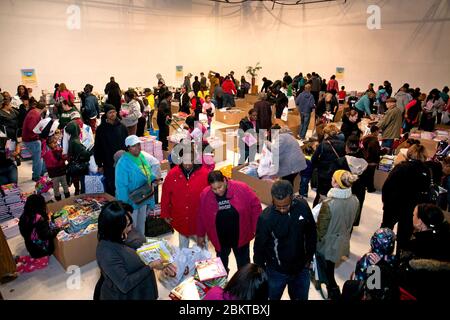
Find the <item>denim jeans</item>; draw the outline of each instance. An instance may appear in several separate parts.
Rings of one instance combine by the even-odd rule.
[[[300,184],[300,188],[299,192],[301,196],[306,197],[308,197],[309,185],[309,183],[311,179],[310,177],[302,176],[301,177]]]
[[[299,134],[301,139],[305,139],[307,131],[309,126],[311,113],[303,113],[302,111],[301,116],[301,123],[300,130]]]
[[[223,96],[223,107],[233,107],[235,106],[234,97],[233,95],[224,93]]]
[[[37,140],[38,141],[28,142],[24,142],[25,147],[29,150],[32,155],[32,179],[35,180],[39,179],[45,172],[43,161],[41,157],[41,141]]]
[[[3,185],[13,183],[17,183],[18,181],[18,172],[17,167],[14,163],[9,166],[0,168],[0,185]]]
[[[291,300],[301,300],[305,301],[308,300],[309,291],[310,283],[310,278],[309,269],[305,268],[297,274],[293,275],[284,274],[276,271],[268,266],[267,270],[269,290],[269,300],[280,300],[287,284],[289,296]]]
[[[139,208],[134,210],[132,214],[133,221],[133,225],[136,230],[144,236],[145,236],[145,226],[147,215],[147,205],[143,205],[143,206]]]
[[[234,247],[236,248],[233,248],[225,246],[221,246],[221,251],[217,253],[217,257],[220,257],[224,266],[228,273],[229,269],[228,267],[229,257],[232,248],[234,255],[236,259],[237,267],[238,270],[249,263],[250,263],[250,257],[249,244],[246,244],[240,248]]]
[[[394,144],[394,139],[384,139],[382,142],[381,146],[382,148],[386,148],[389,149],[389,154],[391,154],[392,150],[393,142]]]

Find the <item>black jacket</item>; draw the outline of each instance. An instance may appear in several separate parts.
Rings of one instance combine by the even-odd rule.
[[[361,133],[361,131],[358,126],[359,120],[356,122],[351,122],[348,117],[347,115],[344,115],[342,119],[342,122],[341,131],[344,135],[346,141],[351,135],[355,135],[359,137],[360,137]]]
[[[29,218],[28,216],[22,215],[19,221],[19,229],[21,234],[24,239],[25,245],[31,257],[36,259],[52,255],[54,251],[54,243],[53,241],[60,229],[51,229],[49,225],[49,221],[42,216],[39,220],[35,221],[36,216]],[[42,243],[38,244],[36,240],[33,242],[32,236],[34,229],[37,234],[37,239]]]
[[[121,102],[121,96],[122,96],[120,87],[118,83],[111,81],[106,86],[104,91],[108,96],[107,102],[113,105],[117,108],[116,109],[120,108]]]
[[[329,179],[331,184],[331,178],[334,172],[332,166],[338,158],[334,152],[333,147],[340,157],[345,156],[345,143],[337,138],[335,139],[324,139],[321,143],[317,148],[311,159],[314,168],[318,168],[318,172],[319,178]]]
[[[283,78],[283,82],[284,82],[288,85],[290,85],[293,81],[292,77],[288,75]]]
[[[158,108],[157,119],[158,125],[165,125],[166,118],[167,116],[172,117],[171,106],[171,105],[167,100],[163,99],[159,105]]]
[[[439,232],[427,231],[415,233],[411,241],[406,244],[401,256],[399,272],[400,285],[419,300],[427,300],[434,301],[448,298],[448,289],[450,286],[450,252],[449,248],[450,238],[449,224],[445,224],[445,227]]]
[[[413,224],[412,217],[415,206],[420,203],[426,202],[426,195],[429,190],[430,184],[430,174],[428,169],[425,164],[419,161],[405,161],[395,166],[390,173],[385,182],[382,189],[383,213],[383,218],[382,227],[393,229],[395,224],[398,222],[398,229],[397,233],[398,247],[401,249],[409,240],[413,231]]]
[[[102,119],[102,123],[100,125],[97,129],[95,138],[95,142],[94,155],[96,163],[99,167],[114,168],[114,155],[117,151],[126,149],[125,144],[125,140],[128,136],[128,132],[125,126],[118,120],[113,124],[108,123],[105,119]]]
[[[318,102],[318,107],[317,105],[316,112],[317,116],[321,117],[327,110],[326,102],[325,97]],[[330,110],[332,114],[336,114],[336,113],[338,106],[338,102],[336,98],[334,97],[333,97],[330,102]]]
[[[187,92],[181,95],[180,94],[179,112],[183,112],[187,114],[190,114],[190,99]]]
[[[263,85],[261,91],[262,93],[263,91],[267,93],[267,92],[269,88],[273,83],[271,80],[266,80]]]
[[[302,199],[294,199],[289,214],[281,214],[277,212],[273,206],[267,207],[260,216],[257,223],[256,234],[254,245],[254,262],[263,267],[268,267],[284,274],[296,274],[305,268],[306,265],[311,262],[316,251],[317,237],[316,225],[310,209],[306,201]]]

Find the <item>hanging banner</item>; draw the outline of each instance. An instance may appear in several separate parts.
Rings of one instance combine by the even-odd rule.
[[[21,76],[22,84],[27,87],[37,87],[37,79],[35,69],[21,69]]]
[[[184,79],[183,66],[176,66],[176,80],[178,81],[182,81]]]
[[[336,67],[336,80],[344,80],[345,70],[345,68],[343,67]]]

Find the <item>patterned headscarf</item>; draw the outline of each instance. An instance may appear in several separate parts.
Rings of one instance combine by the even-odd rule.
[[[395,233],[390,229],[386,228],[381,228],[376,231],[373,235],[370,241],[371,247],[371,253],[366,254],[357,262],[355,270],[355,276],[356,280],[364,281],[368,278],[367,269],[372,265],[369,259],[369,254],[372,253],[376,253],[389,264],[393,265],[395,261],[395,256],[392,254],[394,250],[395,245],[396,237]]]

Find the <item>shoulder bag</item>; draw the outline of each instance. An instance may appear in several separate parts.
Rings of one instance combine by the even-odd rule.
[[[142,186],[129,193],[129,198],[134,204],[139,205],[141,204],[150,198],[154,195],[154,191],[153,184],[149,184],[148,181],[148,174],[142,159],[141,160],[145,173],[146,178],[147,176],[147,182]]]

